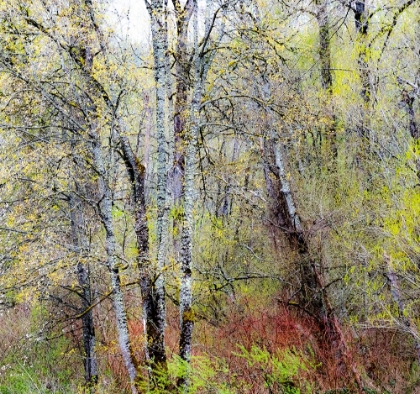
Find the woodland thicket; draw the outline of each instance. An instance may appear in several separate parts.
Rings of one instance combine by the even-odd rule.
[[[420,3],[416,0],[141,0],[145,17],[137,22],[111,0],[0,0],[0,390],[5,393],[420,393]]]

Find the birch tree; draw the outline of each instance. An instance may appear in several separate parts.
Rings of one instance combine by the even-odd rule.
[[[157,147],[157,219],[156,232],[157,246],[156,267],[154,287],[149,290],[149,294],[153,296],[151,315],[146,316],[146,320],[149,354],[154,369],[161,369],[166,370],[165,338],[166,316],[165,285],[164,271],[166,264],[168,232],[167,192],[168,180],[168,165],[166,133],[167,116],[166,101],[167,93],[168,47],[167,0],[145,1],[151,22],[152,42],[153,49],[156,109],[155,115]]]

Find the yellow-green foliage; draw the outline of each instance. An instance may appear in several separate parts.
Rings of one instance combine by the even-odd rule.
[[[150,385],[142,387],[144,392],[156,394],[174,392],[193,394],[200,393],[214,393],[233,394],[252,393],[254,389],[253,383],[249,376],[239,375],[229,368],[227,361],[210,355],[193,356],[190,365],[175,355],[169,363],[167,372],[161,372],[154,386]],[[289,394],[300,394],[313,392],[310,383],[306,382],[304,376],[306,372],[313,372],[316,368],[312,355],[302,355],[294,349],[279,350],[272,354],[265,349],[262,349],[255,345],[249,351],[240,345],[239,351],[232,355],[240,362],[245,361],[244,371],[253,374],[255,380],[261,383],[265,389],[278,393]],[[187,387],[174,388],[174,383],[180,378],[184,378],[188,375],[188,382]],[[229,362],[235,365],[232,358]]]

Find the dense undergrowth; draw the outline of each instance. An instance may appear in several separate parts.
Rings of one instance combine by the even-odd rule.
[[[328,339],[318,332],[315,323],[298,311],[283,305],[281,296],[251,297],[237,295],[235,299],[225,299],[225,310],[230,319],[222,319],[217,323],[208,319],[200,319],[196,324],[192,364],[191,369],[177,356],[178,317],[175,308],[169,307],[168,314],[167,343],[170,358],[167,372],[161,374],[153,386],[142,387],[143,392],[155,393],[176,392],[175,381],[189,371],[189,393],[356,393],[356,387],[352,380],[337,363],[334,350],[327,350]],[[42,324],[44,311],[39,307],[31,308],[22,304],[1,314],[1,343],[0,394],[36,393],[81,393],[87,391],[83,386],[83,368],[80,344],[80,329],[75,322],[67,322],[64,328],[49,329],[48,337]],[[417,393],[420,389],[419,373],[409,338],[394,330],[371,326],[366,329],[348,329],[346,333],[355,362],[366,384],[364,391],[368,393]],[[129,392],[128,380],[117,347],[115,333],[109,331],[109,325],[102,330],[97,348],[102,375],[96,392],[108,394]],[[142,338],[142,322],[138,319],[131,319],[129,328],[136,338]],[[139,340],[135,347],[138,358],[141,362],[143,343]]]

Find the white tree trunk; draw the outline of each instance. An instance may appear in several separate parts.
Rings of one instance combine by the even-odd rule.
[[[165,338],[166,314],[164,269],[166,265],[168,242],[168,209],[167,205],[168,167],[168,158],[166,134],[167,118],[166,102],[167,92],[167,74],[168,68],[167,53],[168,41],[166,14],[166,0],[154,0],[146,3],[151,21],[151,26],[154,60],[154,72],[156,96],[156,120],[157,158],[157,261],[153,293],[153,325],[153,333],[147,333],[150,343],[148,344],[152,365],[157,368],[166,369]]]
[[[180,312],[181,325],[180,340],[180,357],[186,361],[190,361],[192,335],[194,323],[194,315],[192,309],[192,264],[193,234],[194,220],[193,216],[194,202],[196,197],[195,184],[197,141],[200,125],[200,107],[203,87],[199,72],[196,71],[194,84],[190,126],[187,130],[186,135],[186,142],[187,144],[185,162],[184,197],[184,217],[182,229],[181,248],[181,271]]]
[[[133,354],[129,336],[126,311],[117,261],[116,254],[116,243],[112,213],[112,192],[109,185],[109,178],[105,169],[99,136],[95,136],[92,145],[95,166],[98,174],[98,186],[100,199],[99,208],[99,214],[106,233],[106,238],[105,247],[107,255],[107,266],[110,274],[111,288],[113,295],[113,299],[119,343],[121,352],[129,375],[132,393],[137,394],[136,382],[137,378],[137,366]],[[109,163],[111,167],[115,163]]]

